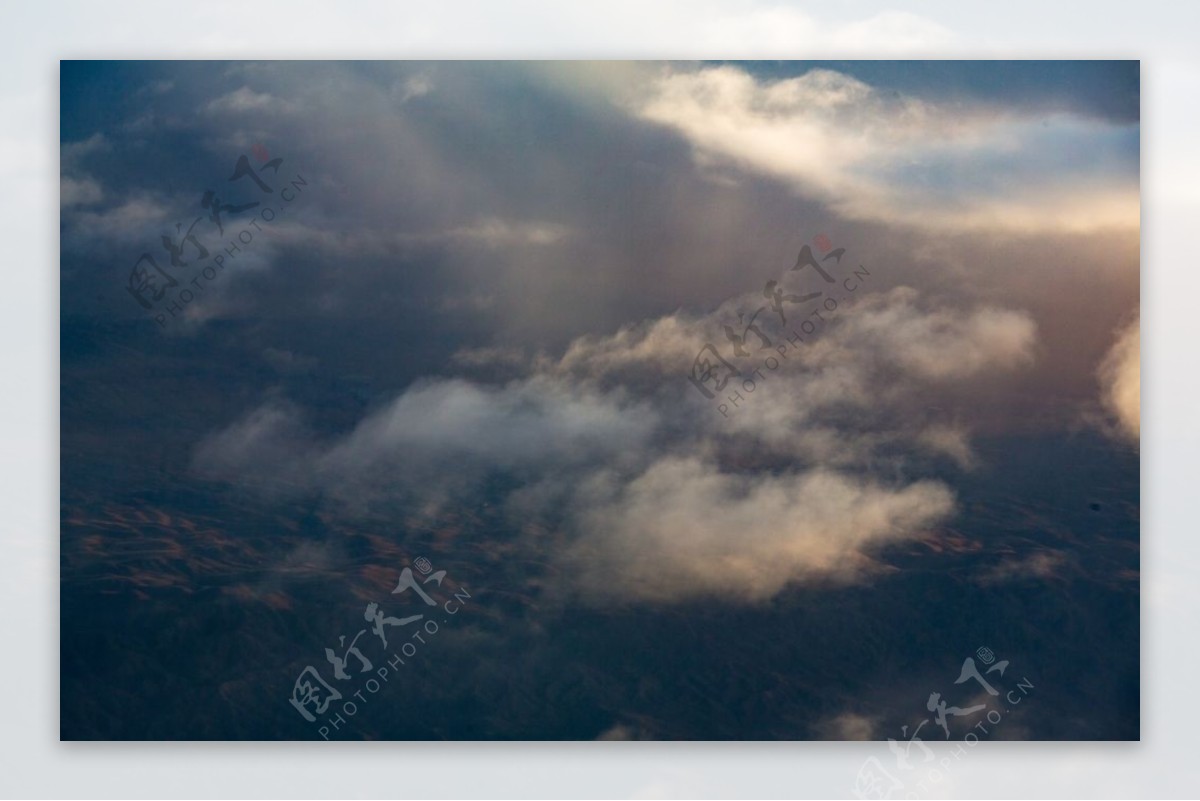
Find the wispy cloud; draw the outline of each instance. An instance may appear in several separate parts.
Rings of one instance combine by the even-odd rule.
[[[226,113],[265,112],[275,114],[296,112],[299,108],[295,102],[283,99],[264,92],[255,91],[248,86],[243,86],[238,89],[214,99],[207,104],[206,109],[209,113]]]

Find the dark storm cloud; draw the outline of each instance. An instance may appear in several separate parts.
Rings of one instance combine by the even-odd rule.
[[[798,65],[784,94],[730,68],[609,65],[346,64],[147,65],[141,81],[124,65],[119,80],[142,88],[116,100],[123,118],[96,112],[97,126],[67,140],[69,148],[100,133],[109,150],[101,159],[64,161],[64,184],[72,204],[64,213],[64,243],[96,266],[72,271],[64,302],[93,310],[98,296],[110,313],[138,313],[118,286],[139,253],[198,210],[199,194],[224,182],[237,155],[260,143],[312,182],[312,190],[239,267],[273,266],[266,274],[235,270],[194,307],[196,319],[253,319],[283,326],[287,317],[388,319],[389,315],[484,328],[478,345],[555,343],[668,313],[678,307],[711,308],[744,290],[747,273],[771,274],[813,232],[832,232],[840,242],[883,252],[897,283],[934,279],[949,268],[946,258],[914,259],[911,234],[892,225],[916,215],[923,226],[968,215],[977,222],[1033,219],[1081,224],[1094,209],[1102,223],[1127,184],[1127,144],[1102,161],[1091,142],[1103,147],[1127,128],[1073,116],[1065,105],[1044,130],[1038,117],[984,95],[965,107],[923,96],[893,97],[854,78]],[[708,147],[689,140],[687,108],[702,109],[691,94],[714,80],[731,87],[723,104],[703,112],[716,131],[762,99],[791,93],[763,136],[796,135],[791,155],[758,148],[751,170],[693,158]],[[896,150],[872,130],[904,131],[923,142],[949,121],[954,137],[943,150]],[[102,93],[117,80],[64,71],[64,82]],[[725,159],[754,126],[736,126],[711,155]],[[1082,146],[1092,159],[1072,167],[1061,155]],[[815,192],[798,192],[777,171],[814,183]],[[873,217],[852,228],[829,209]],[[1027,237],[1001,258],[1017,264],[1030,261],[1016,256]],[[968,283],[956,280],[945,289],[971,295]],[[965,244],[986,244],[994,235],[981,232]],[[827,105],[854,96],[862,100],[844,108]],[[1007,201],[972,204],[980,193]],[[1044,203],[1058,204],[1056,216],[1038,212]]]

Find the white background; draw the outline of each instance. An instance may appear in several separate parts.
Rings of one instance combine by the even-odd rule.
[[[0,236],[5,256],[1,303],[0,488],[4,523],[0,549],[0,791],[9,796],[166,797],[228,796],[243,797],[847,797],[865,757],[888,755],[881,743],[685,744],[681,743],[433,744],[385,743],[58,743],[58,59],[63,58],[880,58],[1133,58],[1142,60],[1143,550],[1142,593],[1143,739],[1141,743],[985,743],[960,759],[931,795],[952,797],[1197,797],[1200,762],[1194,735],[1200,691],[1196,514],[1192,507],[1200,429],[1200,373],[1192,344],[1200,330],[1195,234],[1200,225],[1200,84],[1199,5],[1172,3],[923,2],[899,8],[878,3],[664,2],[371,3],[231,2],[200,0],[184,4],[119,0],[30,4],[5,0],[0,16],[3,112],[0,116]]]

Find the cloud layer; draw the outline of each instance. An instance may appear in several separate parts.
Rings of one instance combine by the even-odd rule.
[[[800,193],[824,199],[846,217],[944,229],[1092,230],[1107,227],[1135,228],[1139,219],[1137,127],[1062,114],[1040,114],[979,104],[932,101],[883,92],[853,77],[829,69],[812,69],[798,77],[775,80],[757,78],[739,67],[724,66],[685,71],[666,70],[636,109],[643,118],[674,129],[691,143],[700,162],[716,169],[726,165],[779,179]],[[1089,154],[1085,161],[1074,157],[1080,149]]]
[[[499,502],[531,555],[556,567],[552,595],[595,603],[679,601],[712,595],[740,602],[761,602],[797,582],[857,579],[874,569],[873,555],[881,546],[924,535],[954,512],[953,491],[938,479],[896,479],[900,469],[920,473],[922,464],[969,468],[973,461],[967,429],[921,409],[946,388],[985,371],[1006,373],[1032,361],[1034,326],[1019,312],[991,307],[957,310],[927,302],[910,288],[872,295],[828,322],[823,336],[802,347],[732,415],[722,414],[684,379],[697,350],[730,312],[726,307],[702,318],[678,314],[570,343],[561,357],[503,355],[503,368],[519,374],[499,384],[460,377],[420,381],[342,435],[319,436],[305,424],[300,410],[274,400],[207,439],[197,450],[195,465],[207,477],[269,486],[274,492],[316,493],[351,515],[385,510],[410,521],[435,519],[448,510]],[[457,360],[468,372],[499,352],[482,351]]]
[[[947,476],[980,464],[971,439],[986,409],[1010,409],[1013,397],[1037,395],[1030,372],[1056,372],[1078,342],[1053,342],[1059,362],[1044,366],[1046,322],[1074,332],[1084,301],[1055,301],[1056,279],[1115,306],[1137,228],[1137,121],[1071,105],[1053,81],[1042,87],[1048,106],[971,93],[911,92],[842,68],[630,64],[513,65],[241,65],[180,69],[139,96],[137,118],[63,146],[64,248],[104,266],[127,263],[197,208],[197,193],[228,175],[235,154],[267,150],[310,178],[310,188],[187,309],[188,335],[229,323],[249,329],[272,375],[350,374],[386,388],[352,425],[331,426],[280,391],[198,445],[194,463],[205,476],[316,496],[355,515],[381,509],[426,520],[461,504],[500,502],[523,533],[538,525],[556,536],[526,546],[546,551],[589,597],[681,598],[691,591],[762,600],[794,581],[861,575],[878,547],[919,535],[953,512]],[[725,332],[765,307],[773,274],[778,298],[797,298],[814,289],[786,268],[820,225],[840,241],[846,220],[859,221],[839,279],[866,262],[877,275],[825,322],[788,300],[760,316],[772,343],[748,337],[738,365],[757,381],[752,391],[740,379],[709,403],[685,377],[706,342],[733,359]],[[786,525],[751,535],[761,580],[749,591],[740,550],[685,514],[696,507],[729,526],[747,516],[750,503]],[[64,303],[90,314],[99,299],[116,296],[127,314],[140,314],[123,291],[129,268],[65,289]],[[127,178],[168,139],[197,165],[163,182]],[[649,589],[630,565],[652,553],[666,589]],[[1094,393],[1092,356],[1075,360],[1072,380]],[[652,505],[643,488],[663,486],[663,475],[681,484]],[[73,256],[65,272],[83,274],[92,262]],[[860,501],[863,513],[847,512],[837,498]],[[710,509],[698,499],[706,491],[724,500]],[[911,19],[880,20],[900,32]]]

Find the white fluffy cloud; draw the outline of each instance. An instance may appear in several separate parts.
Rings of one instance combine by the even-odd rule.
[[[197,451],[196,466],[210,477],[272,484],[276,491],[318,492],[352,512],[385,509],[415,519],[468,503],[501,504],[539,560],[556,566],[557,593],[596,603],[628,601],[668,602],[708,595],[758,603],[796,582],[852,579],[870,572],[876,548],[926,533],[954,511],[953,493],[942,482],[894,479],[898,459],[941,457],[962,468],[974,462],[965,427],[921,413],[919,407],[944,387],[986,372],[1015,369],[1033,358],[1034,326],[1023,313],[990,307],[955,309],[925,302],[911,289],[902,288],[868,298],[831,321],[823,336],[794,351],[787,364],[736,415],[722,422],[685,379],[687,368],[726,310],[698,318],[681,313],[572,343],[561,357],[505,358],[504,368],[518,375],[500,386],[454,378],[420,381],[344,435],[321,437],[307,427],[299,410],[273,401],[211,437]],[[479,359],[465,357],[456,362],[470,371]],[[548,540],[528,532],[557,532]],[[497,494],[496,476],[508,482]]]
[[[952,511],[951,491],[936,482],[918,482],[899,489],[887,488],[822,469],[780,476],[725,473],[696,457],[662,459],[631,481],[614,485],[601,476],[584,493],[594,496],[581,505],[578,538],[563,558],[573,569],[572,589],[580,595],[603,600],[639,599],[661,601],[715,595],[738,601],[760,601],[774,596],[792,581],[859,575],[864,567],[864,549],[916,535]]]
[[[853,307],[832,315],[828,328],[801,349],[788,351],[785,366],[764,382],[763,390],[729,416],[711,436],[725,442],[752,444],[760,452],[773,452],[843,467],[868,462],[880,447],[902,443],[923,452],[943,455],[964,468],[974,463],[966,432],[951,420],[928,420],[916,411],[945,388],[986,375],[1013,371],[1034,362],[1037,326],[1026,312],[989,306],[962,308],[931,304],[911,288],[901,287],[861,298]],[[595,381],[602,385],[641,386],[677,383],[703,343],[713,341],[728,355],[728,347],[720,338],[723,321],[735,319],[737,308],[762,302],[759,296],[749,295],[730,301],[708,316],[693,316],[682,312],[622,329],[609,337],[586,337],[575,340],[558,363],[543,367],[579,381]],[[776,355],[770,348],[759,355]],[[774,345],[787,341],[777,335]],[[845,419],[851,412],[857,423]]]
[[[361,509],[378,502],[414,502],[427,508],[475,493],[490,471],[549,473],[579,469],[591,463],[621,464],[626,453],[637,453],[656,423],[656,413],[644,404],[596,393],[543,376],[534,376],[498,388],[455,379],[423,382],[415,385],[341,437],[322,438],[308,426],[300,409],[278,401],[268,402],[224,430],[206,439],[197,450],[195,464],[202,474],[215,477],[250,476],[273,491],[323,491],[349,507]]]
[[[885,294],[868,297],[861,309],[847,315],[843,329],[836,338],[821,341],[825,347],[836,347],[838,357],[843,359],[868,349],[882,359],[901,365],[913,374],[932,379],[950,379],[967,377],[989,368],[1008,369],[1031,361],[1036,325],[1027,313],[985,306],[965,311],[944,308],[926,311],[919,307],[919,295],[914,289],[902,287]]]
[[[1140,319],[1136,318],[1118,333],[1117,339],[1101,364],[1098,373],[1102,389],[1102,402],[1115,421],[1120,433],[1128,439],[1137,442],[1140,437]]]
[[[635,114],[677,131],[691,143],[700,162],[716,167],[729,166],[779,179],[805,195],[819,197],[847,217],[927,227],[961,229],[988,228],[1091,230],[1108,226],[1137,227],[1140,213],[1136,161],[1123,146],[1137,126],[1121,126],[1063,114],[1048,116],[949,101],[937,102],[878,91],[864,82],[832,70],[814,69],[798,77],[773,81],[761,80],[736,67],[723,66],[687,71],[669,71],[659,77],[648,94],[632,102]],[[1086,171],[1068,172],[1068,156],[1082,147],[1090,153]]]

